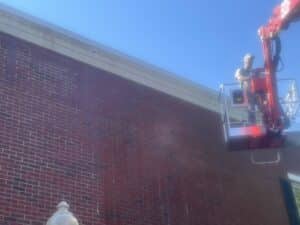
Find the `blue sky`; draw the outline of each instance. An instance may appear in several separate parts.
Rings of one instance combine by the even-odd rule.
[[[142,60],[168,70],[195,82],[217,90],[220,83],[233,81],[233,74],[237,66],[239,66],[244,53],[250,52],[256,55],[256,65],[261,67],[262,61],[260,41],[257,35],[257,29],[267,21],[275,5],[279,4],[280,0],[270,0],[266,1],[256,0],[231,0],[221,1],[199,0],[85,0],[0,0],[4,4],[11,6],[46,21],[62,27]],[[300,55],[299,47],[300,23],[294,25],[282,35],[283,43],[283,59],[285,63],[285,70],[278,75],[282,77],[297,77],[300,73],[300,67],[299,63]]]

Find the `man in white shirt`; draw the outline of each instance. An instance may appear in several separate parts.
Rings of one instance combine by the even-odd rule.
[[[235,74],[235,78],[240,82],[241,87],[244,91],[248,101],[249,106],[248,109],[248,119],[250,123],[255,123],[256,121],[255,108],[255,96],[251,93],[250,86],[250,79],[253,73],[253,68],[254,56],[250,54],[246,54],[243,59],[243,67],[237,69]]]
[[[243,66],[242,68],[238,68],[235,74],[235,78],[240,82],[241,86],[244,90],[250,90],[250,80],[251,74],[253,71],[252,66],[253,68],[254,56],[250,54],[246,54],[243,59]]]

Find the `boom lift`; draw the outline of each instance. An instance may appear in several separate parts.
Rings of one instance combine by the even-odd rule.
[[[284,0],[280,5],[276,7],[271,18],[267,24],[259,28],[258,33],[262,42],[264,61],[264,68],[253,70],[250,79],[250,89],[251,95],[255,97],[256,113],[255,111],[256,119],[254,123],[247,121],[247,109],[250,103],[247,100],[247,94],[240,87],[236,88],[236,84],[225,84],[221,85],[220,99],[221,101],[221,112],[224,130],[225,140],[230,150],[250,150],[272,148],[279,148],[283,146],[285,141],[284,131],[293,123],[293,119],[298,110],[299,104],[299,96],[295,80],[289,79],[281,81],[289,84],[286,93],[281,97],[278,88],[279,81],[276,76],[278,66],[280,59],[281,44],[279,35],[281,31],[287,29],[291,23],[300,19],[300,0]]]

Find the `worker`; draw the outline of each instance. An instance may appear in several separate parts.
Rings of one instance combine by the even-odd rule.
[[[244,91],[246,97],[248,101],[248,121],[251,123],[255,123],[256,121],[255,108],[255,97],[251,92],[250,87],[250,83],[251,75],[252,77],[254,71],[252,67],[253,67],[254,57],[253,55],[248,53],[244,56],[243,61],[243,66],[242,68],[238,68],[235,74],[235,78],[239,81],[241,87]]]
[[[241,86],[244,90],[249,90],[250,86],[250,79],[252,71],[253,62],[254,60],[254,56],[250,54],[246,54],[243,59],[243,66],[242,68],[238,68],[235,74],[235,78],[240,82]]]

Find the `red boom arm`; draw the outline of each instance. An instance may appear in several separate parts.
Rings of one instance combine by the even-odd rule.
[[[274,11],[272,16],[267,25],[263,26],[259,29],[259,34],[261,38],[263,50],[265,66],[264,68],[265,76],[267,99],[268,103],[264,113],[266,114],[265,116],[269,120],[265,122],[268,129],[272,129],[280,131],[284,129],[284,124],[282,118],[284,116],[280,107],[278,100],[277,88],[276,77],[276,63],[273,58],[272,43],[278,36],[281,31],[288,28],[291,23],[299,19],[300,19],[300,0],[284,0],[280,5],[276,7]]]

